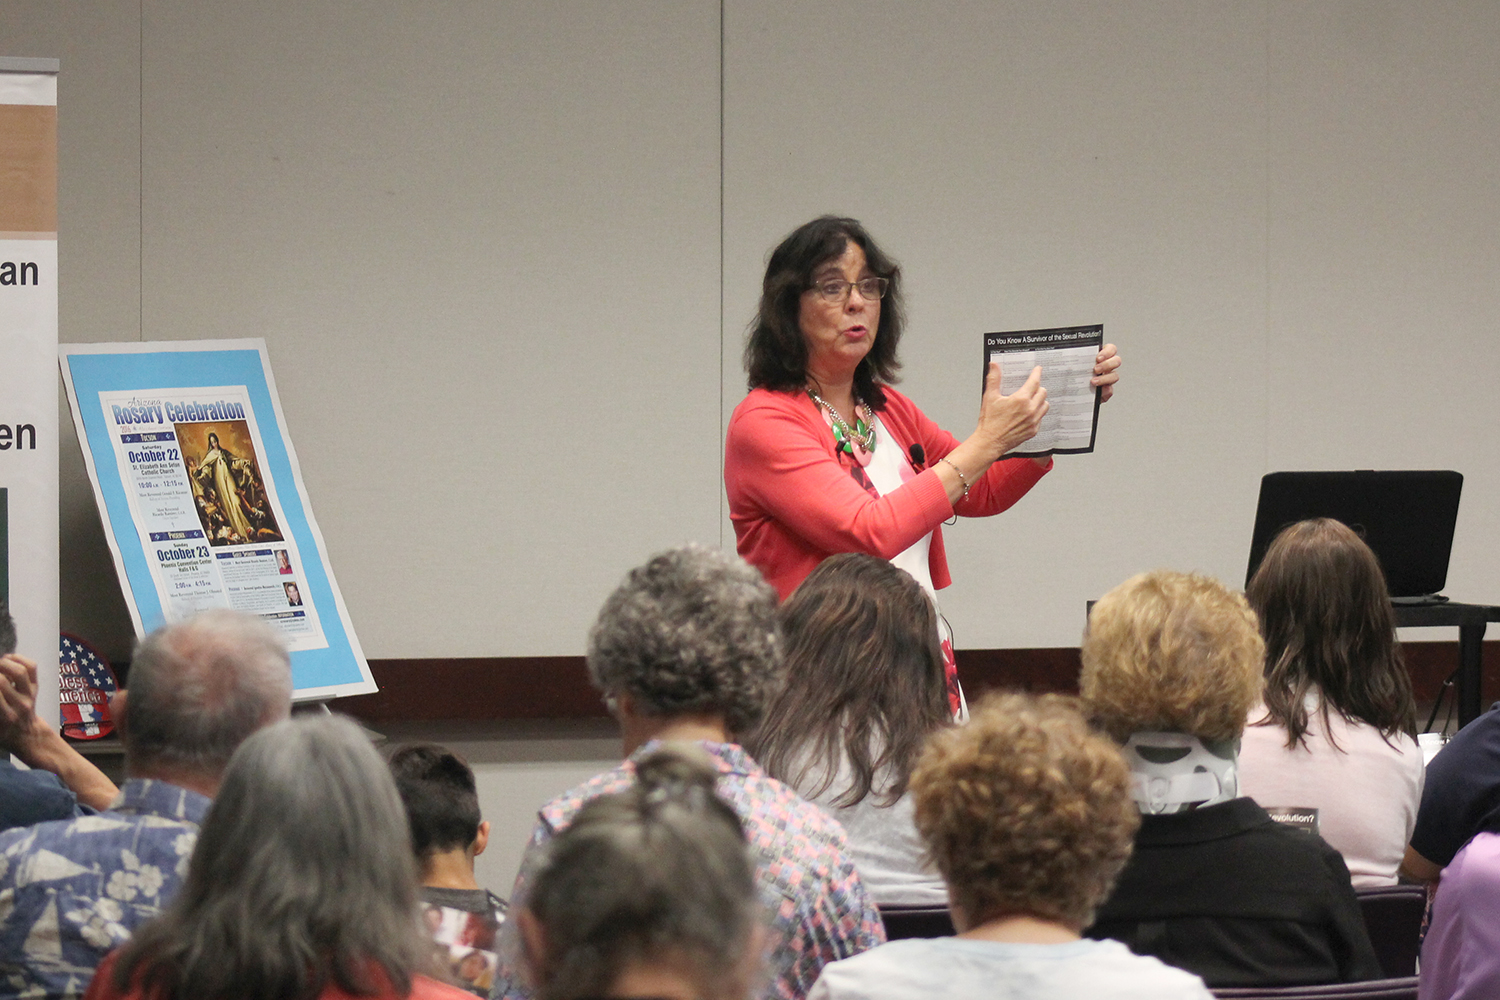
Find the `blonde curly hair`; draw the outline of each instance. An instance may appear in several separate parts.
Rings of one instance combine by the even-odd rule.
[[[1089,725],[1070,696],[1010,693],[987,696],[973,712],[969,725],[938,732],[930,738],[910,780],[917,829],[969,927],[1005,916],[1029,916],[1058,922],[1078,931],[1089,925],[1129,857],[1140,816],[1129,792],[1129,771],[1116,745]]]
[[[1265,649],[1256,618],[1245,598],[1208,576],[1159,570],[1132,577],[1105,594],[1093,607],[1082,647],[1081,695],[1093,718],[1121,742],[1137,731],[1183,732],[1207,741],[1230,741],[1241,736],[1248,712],[1260,693]]]

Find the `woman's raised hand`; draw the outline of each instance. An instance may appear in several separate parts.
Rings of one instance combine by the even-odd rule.
[[[977,431],[991,443],[993,450],[992,461],[1035,435],[1048,408],[1047,390],[1040,385],[1041,373],[1040,366],[1034,368],[1023,385],[1008,397],[1001,392],[1001,365],[997,360],[989,364]]]
[[[987,373],[978,426],[970,437],[932,466],[945,488],[950,502],[956,504],[967,497],[969,490],[993,463],[1003,455],[1035,435],[1048,408],[1047,391],[1040,385],[1041,367],[1035,368],[1022,386],[1008,397],[1001,392],[1001,370],[999,362],[992,362]],[[1041,465],[1050,462],[1049,458],[1036,459]]]

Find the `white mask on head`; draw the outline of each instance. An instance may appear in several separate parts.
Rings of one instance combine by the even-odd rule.
[[[1142,731],[1132,734],[1122,749],[1132,773],[1132,796],[1142,814],[1165,814],[1185,811],[1230,800],[1238,796],[1236,766],[1239,740],[1206,743],[1197,737],[1183,733]]]

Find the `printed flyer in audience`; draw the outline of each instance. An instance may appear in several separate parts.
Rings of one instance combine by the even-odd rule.
[[[302,562],[297,546],[280,528],[284,517],[274,481],[259,458],[264,452],[254,411],[245,386],[220,386],[154,392],[118,391],[97,394],[135,527],[168,619],[177,621],[205,608],[226,607],[258,615],[280,631],[290,650],[326,648],[315,603],[304,596],[297,568]]]
[[[208,608],[229,608],[258,616],[278,631],[291,654],[295,699],[312,700],[373,692],[376,687],[354,631],[311,508],[277,394],[263,340],[65,345],[59,349],[63,378],[109,545],[136,630],[140,635]]]

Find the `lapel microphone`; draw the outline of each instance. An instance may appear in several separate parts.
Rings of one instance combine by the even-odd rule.
[[[913,443],[909,448],[909,454],[912,466],[917,471],[922,471],[925,465],[925,451],[923,447],[920,443]]]

